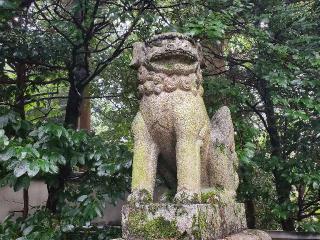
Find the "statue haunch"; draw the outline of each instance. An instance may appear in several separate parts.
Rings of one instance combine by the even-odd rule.
[[[134,149],[132,185],[132,193],[128,199],[132,201],[143,201],[152,198],[156,179],[157,171],[172,188],[176,188],[176,201],[183,203],[197,202],[201,192],[215,187],[227,191],[234,197],[238,182],[238,177],[235,171],[237,160],[234,149],[233,127],[228,108],[224,107],[217,112],[211,124],[202,97],[203,90],[202,85],[202,76],[200,67],[202,59],[201,51],[199,45],[190,38],[179,33],[167,33],[153,37],[148,43],[135,43],[133,51],[132,66],[138,69],[139,89],[141,96],[140,108],[133,122]],[[221,149],[221,144],[225,150]]]

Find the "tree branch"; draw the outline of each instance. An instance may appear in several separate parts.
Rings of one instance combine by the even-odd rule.
[[[49,100],[60,99],[68,99],[68,96],[54,96],[50,97],[46,97],[35,99],[30,100],[25,102],[24,104],[27,105],[25,104],[30,104],[36,102]],[[83,99],[100,99],[98,98],[111,99],[121,97],[121,95],[106,95],[104,96],[97,96],[83,97]]]
[[[110,62],[118,56],[125,48],[123,48],[123,44],[124,44],[128,37],[134,29],[135,25],[137,24],[140,19],[141,15],[146,8],[145,1],[143,1],[143,5],[141,7],[139,12],[135,18],[134,19],[131,25],[127,31],[126,33],[121,36],[121,39],[118,45],[113,52],[109,58],[108,58],[104,61],[99,63],[96,67],[92,74],[82,82],[81,83],[82,86],[86,86],[90,81],[104,70]]]
[[[256,109],[256,106],[258,103],[254,104],[256,105],[251,105],[247,100],[246,103],[257,115],[258,115],[262,122],[266,130],[269,132],[269,128],[267,123],[266,121],[259,110]]]

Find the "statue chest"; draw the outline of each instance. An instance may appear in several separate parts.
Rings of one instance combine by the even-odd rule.
[[[173,92],[177,90],[187,91],[191,91],[195,95],[202,95],[201,81],[198,79],[196,74],[182,75],[176,75],[168,76],[164,74],[159,73],[155,73],[151,76],[146,77],[142,76],[138,79],[140,80],[138,90],[140,95],[143,96],[158,95],[164,92],[169,93]]]

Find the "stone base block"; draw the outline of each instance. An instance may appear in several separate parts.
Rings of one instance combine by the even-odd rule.
[[[150,239],[154,240],[159,239],[165,240],[166,239],[191,239],[189,240],[198,239],[206,240],[219,239],[228,239],[233,240],[236,238],[223,238],[232,234],[238,233],[246,229],[245,213],[243,204],[236,203],[220,204],[192,204],[188,205],[174,204],[159,204],[155,203],[139,205],[125,205],[122,210],[122,220],[123,238],[127,240],[146,240]],[[238,238],[250,240],[250,238]]]
[[[231,235],[219,240],[272,240],[272,238],[265,232],[260,230],[248,229],[239,233]]]
[[[256,230],[248,229],[239,233],[228,236],[222,239],[217,239],[220,240],[272,240],[272,239],[267,233],[260,230]],[[112,239],[115,240],[126,240],[122,238],[117,238],[119,239]],[[170,238],[168,239],[175,240],[176,240],[176,238]],[[180,237],[179,239],[181,239]]]

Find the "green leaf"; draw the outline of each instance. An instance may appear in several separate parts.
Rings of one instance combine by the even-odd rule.
[[[63,226],[62,227],[62,231],[65,232],[69,232],[73,230],[75,228],[74,225],[70,224],[68,224]]]
[[[33,177],[37,175],[40,170],[40,166],[36,163],[38,162],[32,162],[30,163],[29,164],[27,170],[27,174],[31,177]]]
[[[318,190],[319,188],[319,183],[315,181],[312,183],[312,185],[313,189]]]
[[[66,165],[66,160],[64,156],[63,155],[59,155],[59,153],[57,157],[59,163],[64,165],[65,163]]]
[[[27,239],[24,235],[23,237],[20,237],[15,240],[28,240],[28,237]]]
[[[1,154],[0,155],[0,161],[6,161],[8,160],[15,155],[14,150],[12,149],[8,149],[7,151]]]
[[[62,134],[62,129],[61,128],[57,128],[56,130],[58,138],[60,138]]]
[[[85,164],[85,156],[86,155],[83,154],[79,155],[78,160],[79,163],[83,165]]]
[[[0,116],[0,128],[4,128],[6,126],[11,122],[15,122],[16,118],[16,114],[14,112],[10,112],[4,115]]]
[[[49,172],[49,162],[47,160],[43,159],[38,159],[37,162],[37,164],[43,172]]]
[[[54,173],[58,173],[59,169],[57,165],[55,164],[50,164],[50,167],[49,167],[51,171],[50,172]]]
[[[40,153],[34,148],[31,148],[31,151],[36,158],[39,158],[40,157]]]
[[[83,195],[79,197],[78,197],[77,201],[80,202],[82,202],[88,198],[88,195]]]
[[[35,226],[30,225],[32,226],[29,226],[23,230],[23,234],[24,236],[29,235],[32,231],[34,227]]]
[[[21,176],[27,172],[28,166],[26,162],[22,161],[23,162],[18,163],[14,170],[14,174],[17,178]]]
[[[98,217],[102,217],[102,213],[100,209],[96,206],[95,205],[95,209],[94,207],[96,213]]]

